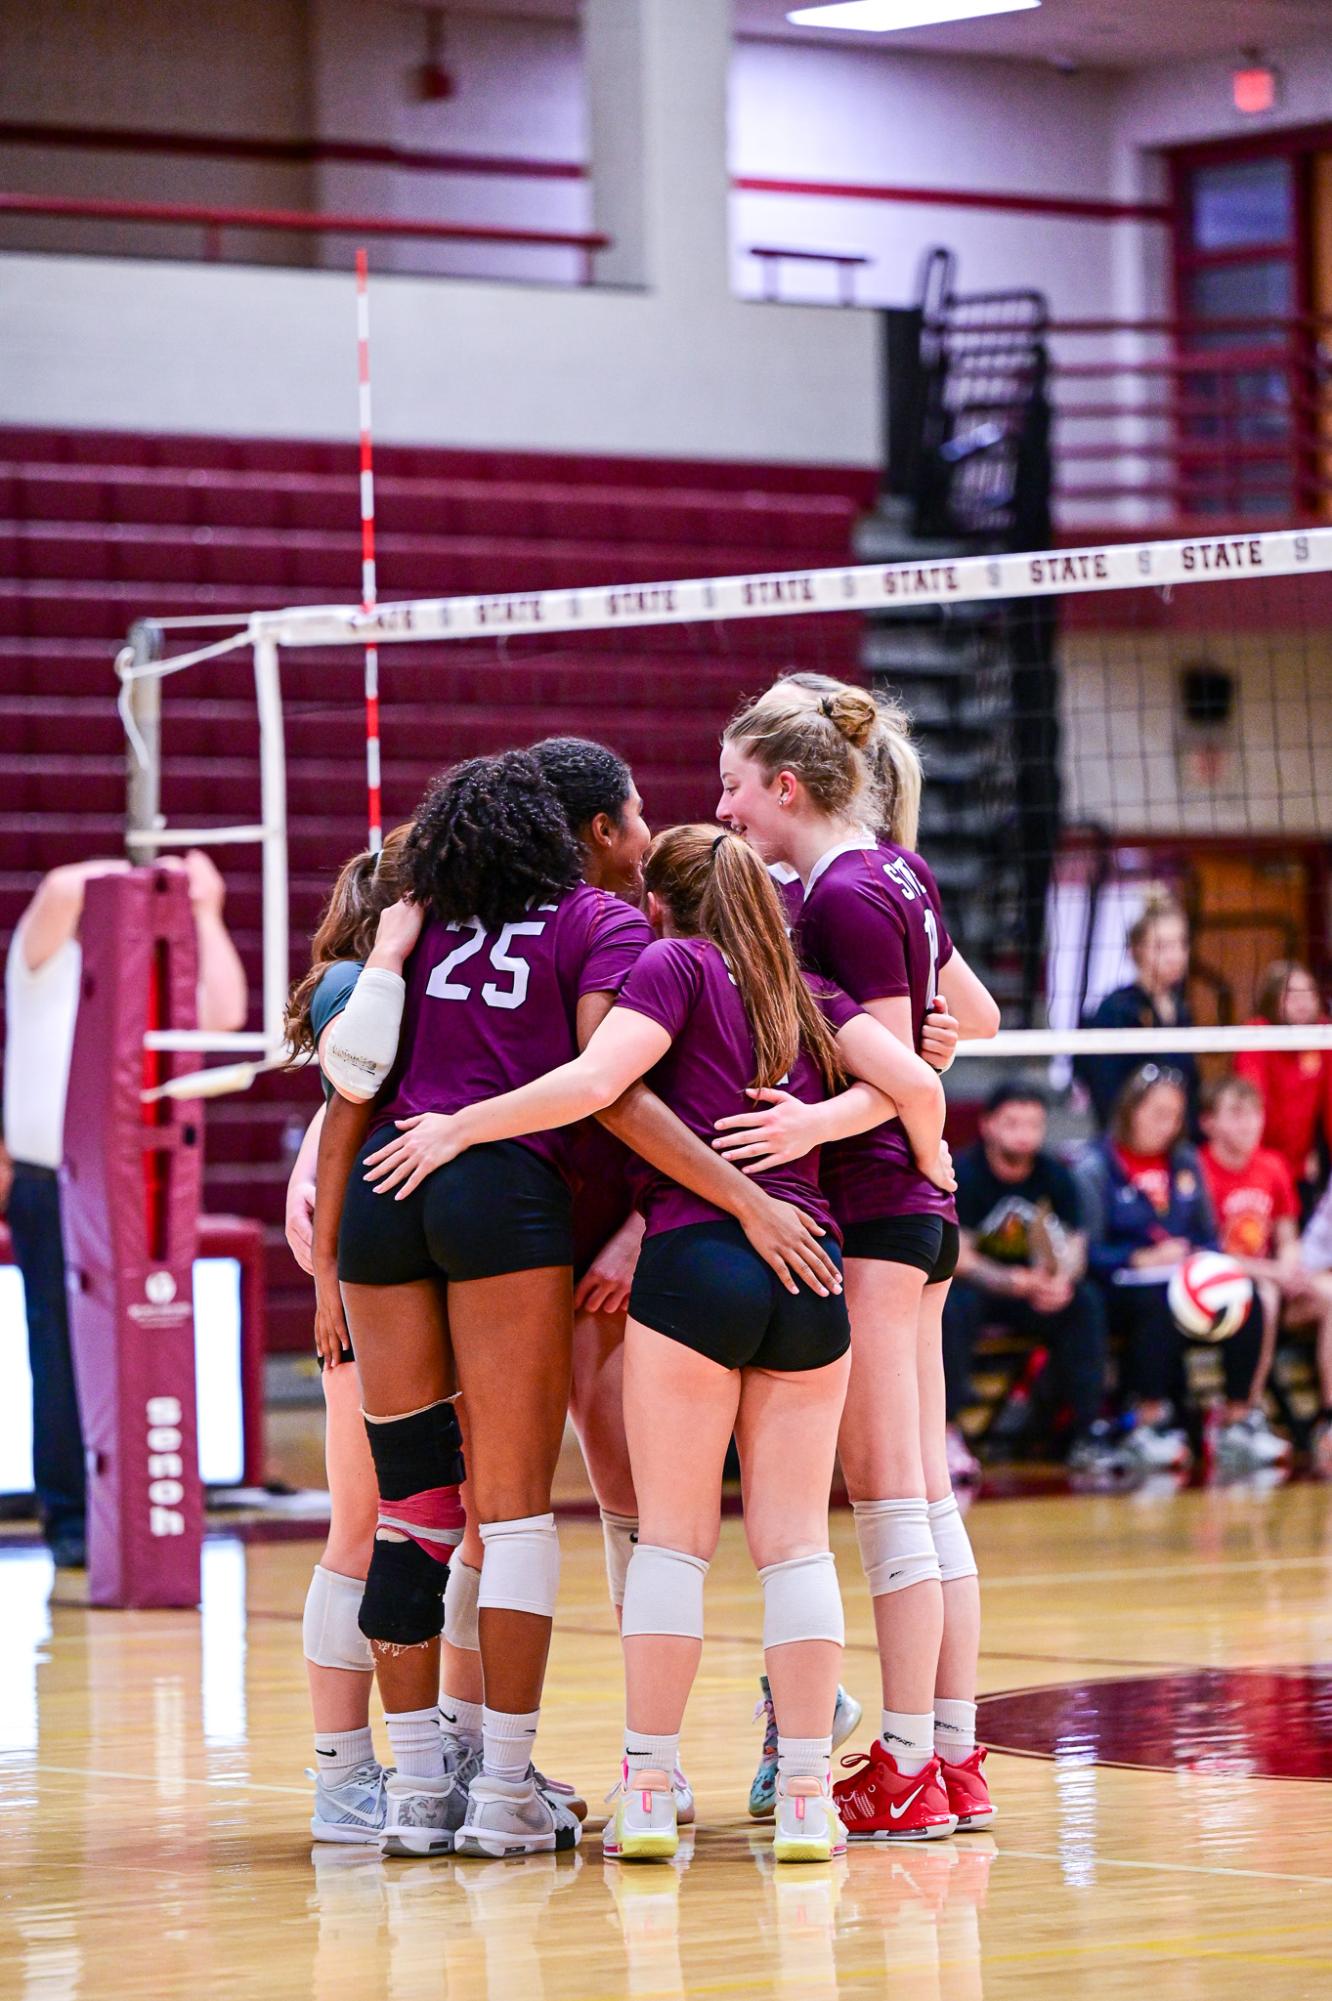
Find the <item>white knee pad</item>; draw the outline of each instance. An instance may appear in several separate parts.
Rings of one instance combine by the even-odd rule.
[[[539,1516],[479,1525],[485,1552],[478,1596],[478,1607],[521,1611],[545,1617],[553,1616],[558,1588],[560,1562],[558,1538],[552,1512]]]
[[[345,1576],[316,1565],[307,1593],[302,1624],[303,1654],[308,1661],[322,1667],[358,1672],[372,1672],[375,1664],[369,1640],[360,1631],[358,1620],[365,1588],[364,1580]]]
[[[844,1639],[844,1617],[833,1554],[825,1551],[769,1565],[758,1571],[763,1589],[764,1616],[763,1641],[764,1649],[805,1640],[823,1640],[841,1644]]]
[[[928,1520],[943,1583],[978,1575],[973,1549],[955,1495],[950,1495],[928,1505]]]
[[[683,1552],[640,1543],[634,1549],[627,1573],[622,1620],[622,1636],[668,1635],[703,1639],[704,1582],[709,1566],[706,1560]]]
[[[628,1566],[636,1544],[638,1524],[637,1517],[624,1516],[601,1509],[606,1568],[610,1597],[613,1606],[617,1611],[623,1607]]]
[[[449,1645],[460,1650],[479,1651],[479,1627],[478,1600],[481,1582],[481,1572],[460,1562],[455,1555],[451,1563],[444,1598],[444,1638]]]
[[[899,1592],[921,1583],[940,1580],[941,1570],[931,1533],[926,1500],[922,1497],[852,1503],[863,1568],[873,1597]]]

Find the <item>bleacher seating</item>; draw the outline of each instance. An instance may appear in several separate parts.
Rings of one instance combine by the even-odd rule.
[[[42,871],[122,847],[125,777],[112,659],[135,618],[354,599],[360,580],[355,448],[314,442],[0,428],[0,950]],[[853,469],[662,461],[388,447],[376,459],[380,599],[727,574],[847,561],[854,516],[873,499],[873,475]],[[382,657],[385,810],[390,824],[408,815],[431,773],[458,758],[558,731],[599,735],[629,757],[654,825],[712,811],[718,725],[735,700],[792,662],[792,623],[760,620],[747,627],[644,630],[547,642],[538,656],[518,648],[389,647]],[[350,651],[283,656],[291,832],[293,971],[299,968],[332,870],[364,840],[361,662]],[[309,1297],[281,1239],[282,1200],[293,1144],[314,1102],[310,1079],[278,1075],[208,1109],[207,1207],[258,1217],[268,1227],[269,1344],[300,1349],[309,1341]],[[166,693],[164,809],[178,823],[252,820],[257,807],[257,732],[249,658],[239,653],[183,674]],[[223,851],[229,919],[257,987],[260,910],[257,849]],[[858,621],[835,616],[806,621],[802,662],[857,677]]]

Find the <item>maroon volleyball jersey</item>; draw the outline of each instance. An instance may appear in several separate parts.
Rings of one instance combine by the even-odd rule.
[[[868,837],[832,850],[822,858],[808,879],[796,938],[803,964],[860,1003],[901,996],[910,999],[913,1044],[919,1050],[923,1024],[937,990],[937,974],[953,953],[932,871],[916,853]],[[899,1214],[934,1214],[956,1221],[955,1201],[919,1173],[901,1122],[895,1119],[870,1132],[829,1146],[823,1153],[823,1185],[841,1226]]]
[[[514,1089],[571,1060],[577,1053],[576,1010],[579,999],[594,992],[616,993],[652,934],[644,915],[608,892],[579,884],[548,904],[530,907],[519,921],[488,929],[476,919],[448,926],[430,918],[406,967],[406,993],[398,1057],[384,1121],[429,1111],[446,1113]],[[568,1176],[568,1134],[544,1131],[518,1141]]]
[[[710,1145],[719,1119],[756,1108],[746,1094],[757,1071],[754,1043],[742,1000],[720,950],[708,940],[690,938],[655,941],[641,954],[620,992],[617,1005],[644,1015],[668,1031],[673,1046],[647,1077],[648,1084],[691,1131]],[[648,1167],[640,1200],[648,1235],[721,1218],[725,1212]],[[818,1150],[760,1175],[761,1186],[775,1198],[790,1201],[835,1233],[836,1225],[819,1183]],[[802,1049],[783,1087],[807,1103],[820,1102],[827,1094],[814,1061]],[[809,981],[834,1032],[859,1011],[855,1004],[824,982]]]

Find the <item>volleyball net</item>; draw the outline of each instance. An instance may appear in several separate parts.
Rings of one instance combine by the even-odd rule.
[[[1332,779],[1332,527],[1005,554],[929,554],[916,560],[685,579],[668,576],[357,606],[308,604],[256,612],[215,637],[181,621],[142,624],[119,662],[130,766],[128,843],[138,858],[202,843],[260,849],[263,1023],[244,1035],[159,1034],[154,1046],[230,1057],[199,1089],[237,1089],[283,1058],[282,1012],[290,971],[288,853],[311,815],[287,820],[287,729],[317,726],[326,875],[365,838],[361,658],[368,643],[381,648],[382,787],[388,824],[409,817],[430,774],[462,757],[555,733],[595,735],[628,757],[654,825],[713,815],[719,731],[736,703],[787,671],[824,673],[882,689],[907,709],[926,765],[920,848],[935,870],[958,942],[1002,1000],[1003,1033],[967,1054],[1065,1066],[1078,1053],[1332,1047],[1325,1023],[1244,1026],[1260,1009],[1265,969],[1280,961],[1327,971]],[[241,824],[199,811],[177,785],[171,822],[163,816],[174,677],[233,667],[248,655],[257,721],[258,816]],[[1190,996],[1197,1028],[1096,1030],[1081,1025],[1104,994],[1130,978],[1125,934],[1156,888],[1173,893],[1191,918]]]

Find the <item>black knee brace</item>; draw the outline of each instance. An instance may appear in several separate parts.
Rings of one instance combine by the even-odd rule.
[[[414,1541],[375,1539],[358,1618],[359,1629],[369,1640],[391,1646],[418,1647],[441,1636],[444,1617],[443,1601],[449,1566],[429,1555]]]
[[[453,1404],[441,1401],[405,1417],[367,1421],[366,1426],[381,1498],[387,1501],[402,1501],[427,1490],[460,1485],[465,1477],[461,1431]]]
[[[464,1477],[460,1427],[452,1404],[441,1402],[398,1419],[368,1420],[366,1425],[380,1493],[380,1528],[375,1540],[359,1616],[360,1629],[371,1641],[400,1646],[417,1646],[439,1637],[443,1624],[443,1600],[449,1555],[461,1538],[463,1518],[457,1490]]]

